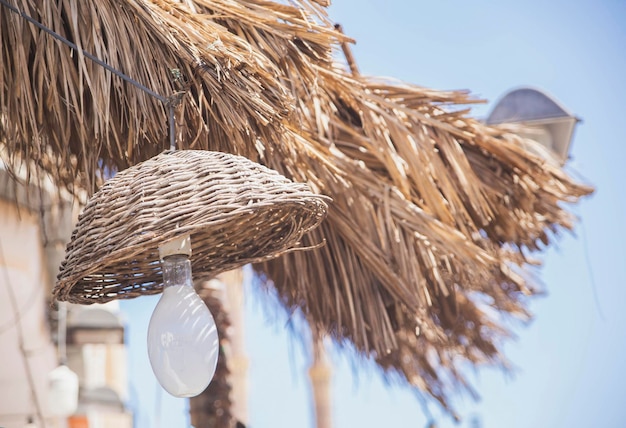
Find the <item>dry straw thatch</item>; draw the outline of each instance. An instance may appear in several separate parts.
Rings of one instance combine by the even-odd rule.
[[[526,297],[534,292],[523,274],[527,250],[535,250],[560,228],[571,228],[573,220],[560,203],[573,202],[593,189],[575,183],[564,172],[523,149],[518,137],[471,119],[463,107],[476,101],[463,92],[443,92],[355,75],[333,61],[333,55],[347,38],[332,27],[321,1],[296,0],[287,5],[267,0],[54,0],[12,0],[12,4],[161,95],[187,91],[177,114],[179,147],[241,154],[333,198],[326,222],[304,238],[303,246],[326,241],[324,248],[289,255],[255,266],[276,290],[287,308],[300,308],[316,333],[329,334],[375,359],[384,369],[448,405],[450,392],[466,383],[458,369],[465,363],[504,363],[498,347],[507,334],[506,318],[527,318]],[[105,167],[120,170],[160,153],[167,145],[166,111],[162,105],[3,9],[0,15],[0,138],[15,158],[31,158],[52,173],[64,187],[95,190]],[[184,78],[173,82],[170,69],[177,69]]]

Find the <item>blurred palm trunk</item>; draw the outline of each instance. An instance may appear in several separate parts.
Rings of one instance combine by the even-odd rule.
[[[234,343],[236,348],[242,345],[235,332],[233,341],[230,333],[241,327],[242,321],[239,306],[234,311],[235,326],[231,324],[231,317],[227,308],[227,290],[232,282],[239,282],[239,289],[241,285],[241,273],[236,273],[221,275],[219,279],[203,282],[197,285],[198,292],[214,317],[220,340],[219,356],[215,376],[204,392],[197,396],[190,399],[190,412],[191,424],[196,428],[236,428],[245,426],[236,418],[235,409],[245,406],[245,402],[234,404],[241,399],[241,393],[235,394],[231,383],[233,380],[229,366],[229,359],[233,357],[231,350]],[[235,368],[236,374],[242,371]],[[240,378],[235,381],[241,382]],[[232,397],[236,397],[234,402]]]
[[[326,354],[325,343],[323,339],[319,338],[313,338],[313,362],[309,370],[309,374],[313,396],[315,416],[315,428],[332,428],[332,411],[331,388],[332,370]]]
[[[247,382],[248,360],[245,350],[244,340],[245,336],[244,321],[244,300],[243,277],[243,269],[236,269],[219,275],[219,279],[223,283],[226,308],[230,319],[230,329],[227,357],[231,383],[231,413],[241,424],[247,424],[248,420],[247,410],[248,388]]]

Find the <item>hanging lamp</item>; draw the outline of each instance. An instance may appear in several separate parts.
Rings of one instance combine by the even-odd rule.
[[[185,150],[165,152],[125,170],[106,182],[88,201],[72,234],[53,294],[56,299],[80,304],[103,303],[111,300],[163,292],[149,323],[147,344],[149,358],[156,377],[165,390],[176,397],[191,397],[202,393],[214,376],[218,357],[219,341],[213,316],[194,290],[193,279],[207,279],[221,272],[276,257],[297,247],[303,234],[318,226],[326,214],[328,198],[312,192],[306,184],[295,183],[267,168],[243,157],[219,152]]]
[[[243,157],[219,152],[185,150],[167,151],[123,171],[105,183],[88,201],[72,234],[53,294],[56,299],[80,304],[103,303],[111,300],[164,292],[151,317],[148,332],[148,354],[155,376],[166,391],[176,397],[191,397],[202,393],[214,376],[218,358],[219,340],[213,316],[194,290],[193,279],[207,279],[221,272],[276,257],[297,247],[303,234],[318,226],[326,214],[328,198],[313,193],[306,184],[295,183],[273,171]]]
[[[297,247],[303,234],[318,226],[325,217],[329,198],[313,193],[306,184],[292,182],[276,172],[243,157],[219,152],[184,150],[165,152],[125,170],[106,182],[88,201],[72,234],[53,294],[56,299],[81,304],[102,303],[115,299],[160,293],[163,286],[162,268],[159,246],[173,238],[190,235],[193,251],[191,265],[195,279],[203,279],[251,263],[271,259]]]

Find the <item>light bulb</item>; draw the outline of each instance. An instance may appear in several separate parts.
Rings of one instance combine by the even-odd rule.
[[[191,275],[191,265],[187,255],[175,254],[164,258],[162,262],[164,283],[163,293],[152,315],[148,329],[148,354],[152,368],[161,386],[170,394],[177,397],[193,397],[203,392],[214,376],[218,357],[219,341],[214,320],[206,305],[194,290]]]

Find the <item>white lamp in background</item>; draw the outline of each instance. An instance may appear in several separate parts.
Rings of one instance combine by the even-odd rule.
[[[58,345],[60,365],[51,371],[48,375],[48,407],[50,416],[67,417],[75,413],[78,407],[79,389],[79,382],[78,375],[69,368],[65,363],[67,359],[66,351],[67,327],[67,308],[65,302],[59,302],[58,311]]]
[[[65,365],[60,365],[54,369],[48,374],[49,412],[50,416],[65,417],[70,416],[76,412],[78,406],[79,384],[78,376]]]
[[[548,152],[547,157],[552,157],[560,166],[564,165],[569,156],[569,150],[575,127],[580,119],[569,112],[555,99],[539,89],[528,87],[522,87],[510,91],[500,98],[486,120],[488,125],[503,124],[519,124],[523,126],[520,135],[538,141]]]
[[[194,290],[192,279],[191,264],[189,258],[191,254],[190,238],[188,234],[158,247],[162,263],[164,286],[163,293],[152,315],[148,330],[148,353],[152,368],[159,382],[166,391],[177,397],[190,397],[198,395],[204,391],[214,376],[219,352],[219,341],[214,320],[206,305]]]

